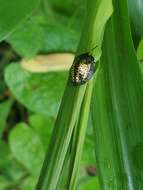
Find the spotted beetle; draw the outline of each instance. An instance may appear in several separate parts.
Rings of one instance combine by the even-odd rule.
[[[90,52],[87,52],[75,57],[75,58],[70,70],[70,79],[72,83],[74,86],[81,85],[85,83],[90,80],[95,72],[96,69],[95,66],[96,61],[93,56],[88,53]],[[96,48],[97,46],[92,49],[92,50]]]

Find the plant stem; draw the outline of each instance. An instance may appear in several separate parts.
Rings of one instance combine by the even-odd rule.
[[[79,116],[78,123],[74,129],[73,134],[72,151],[70,162],[71,168],[69,171],[69,182],[68,189],[70,190],[74,190],[76,189],[77,181],[80,165],[81,158],[82,154],[85,137],[88,120],[90,108],[90,102],[92,93],[93,81],[90,81],[90,82],[87,87],[84,97],[83,102],[81,108],[81,112]]]

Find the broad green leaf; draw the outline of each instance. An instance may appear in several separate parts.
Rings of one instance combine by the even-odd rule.
[[[10,183],[5,177],[1,176],[0,177],[0,189],[3,190],[7,188],[10,184]]]
[[[16,0],[0,0],[0,41],[4,40],[12,31],[16,29],[17,25],[18,25],[25,19],[30,16],[31,12],[38,6],[39,2],[39,0],[26,0],[22,1]]]
[[[64,26],[68,29],[72,29],[77,31],[81,33],[84,21],[86,10],[86,0],[74,0],[70,1],[56,0],[46,0],[41,2],[42,6],[42,12],[44,13],[45,17],[45,22],[57,25]]]
[[[51,133],[51,132],[53,125],[54,120],[53,118],[49,118],[49,117],[37,114],[33,115],[29,118],[29,123],[30,125],[35,131],[40,138],[42,143],[43,143],[44,149],[46,150],[47,148]]]
[[[23,123],[21,123],[16,126],[13,129],[10,134],[9,138],[9,142],[10,148],[15,158],[26,168],[28,172],[37,177],[38,177],[41,164],[43,161],[44,155],[44,151],[43,146],[40,140],[38,135],[27,125]]]
[[[6,40],[12,45],[12,47],[20,56],[29,58],[30,57],[31,57],[38,53],[41,48],[42,48],[44,41],[44,34],[42,29],[38,23],[36,23],[36,21],[29,20],[25,22],[18,27],[17,26],[17,30],[10,35]]]
[[[44,41],[42,49],[41,47],[41,52],[45,53],[50,52],[75,52],[76,49],[78,44],[80,35],[79,32],[78,32],[74,30],[64,26],[54,25],[41,25],[42,29],[43,27],[44,37]]]
[[[81,3],[81,0],[71,0],[73,1],[69,0],[67,1],[61,0],[49,0],[49,1],[53,8],[54,7],[58,9],[56,10],[62,11],[66,14],[72,14],[78,5],[79,7]]]
[[[2,103],[0,103],[0,138],[2,135],[3,131],[6,124],[6,120],[9,113],[12,102],[11,100],[8,100]]]
[[[24,105],[30,110],[38,113],[51,116],[55,116],[60,103],[61,96],[62,96],[67,76],[68,75],[64,72],[54,72],[43,74],[35,74],[28,72],[21,68],[19,64],[12,64],[6,69],[5,78],[6,82],[9,87],[11,91],[18,101],[19,101]]]
[[[6,177],[6,179],[10,181],[12,185],[13,184],[15,183],[19,180],[24,176],[27,174],[26,171],[26,170],[20,163],[15,160],[12,154],[11,153],[11,157],[9,159],[8,157],[4,159],[7,159],[7,164],[5,164],[3,168],[3,172],[2,175]]]
[[[0,157],[0,175],[4,177],[8,182],[12,184],[13,183],[18,180],[24,175],[25,171],[23,167],[17,162],[13,159],[13,156],[11,152],[10,153],[10,148],[8,146],[8,144],[7,144],[1,140],[0,143],[1,156]]]
[[[101,68],[94,90],[92,107],[93,109],[93,121],[95,129],[95,134],[97,165],[99,170],[101,186],[102,190],[110,189],[111,190],[119,189],[126,190],[139,190],[143,189],[143,179],[142,175],[143,171],[143,164],[138,160],[142,160],[143,156],[143,119],[142,115],[143,111],[143,84],[142,77],[132,41],[126,0],[113,0],[114,13],[107,26],[104,39],[102,56],[100,64]]]
[[[20,184],[20,189],[23,190],[35,190],[35,189],[37,178],[33,177],[29,176],[31,177],[29,177],[23,181],[21,185]]]

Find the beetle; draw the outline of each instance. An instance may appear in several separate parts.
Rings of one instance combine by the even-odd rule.
[[[80,55],[76,56],[70,70],[70,79],[72,83],[74,86],[81,85],[85,83],[91,79],[96,70],[95,64],[96,62],[95,58],[92,55],[91,56],[89,52],[85,53],[84,53]],[[92,50],[96,48],[97,46],[92,49]]]

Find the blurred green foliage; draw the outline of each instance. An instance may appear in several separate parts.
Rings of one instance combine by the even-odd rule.
[[[67,73],[63,72],[59,73],[60,72],[52,72],[44,74],[35,74],[28,72],[21,68],[19,64],[15,64],[13,63],[8,67],[7,68],[5,74],[5,80],[11,91],[18,101],[19,101],[24,105],[30,110],[39,113],[52,116],[55,116],[58,110],[58,109],[63,92],[66,80],[67,80]]]
[[[29,16],[33,10],[34,9],[38,6],[39,2],[39,0],[28,0],[22,1],[16,0],[12,1],[10,0],[4,1],[6,0],[0,0],[0,35],[0,41],[6,38],[17,26],[17,25],[22,24],[20,23]]]
[[[15,189],[19,188],[23,190],[29,189],[34,190],[39,174],[41,167],[41,163],[43,162],[46,151],[51,133],[52,127],[54,122],[53,118],[37,114],[29,116],[28,124],[24,123],[20,123],[15,126],[11,131],[9,137],[9,147],[5,142],[1,141],[0,146],[1,150],[0,167],[1,174],[0,185],[9,189],[15,188]],[[94,176],[90,178],[86,172],[85,167],[95,164],[95,156],[93,153],[93,142],[91,139],[91,134],[89,130],[87,137],[85,145],[81,168],[82,172],[80,179],[80,183],[78,183],[83,185],[87,180],[90,184],[90,180],[94,177],[97,182],[97,180]]]
[[[55,72],[43,74],[35,74],[26,71],[20,67],[19,63],[13,63],[7,67],[5,71],[5,81],[12,94],[16,100],[24,105],[28,110],[29,114],[27,123],[21,122],[13,126],[8,132],[8,143],[2,140],[0,145],[2,150],[1,154],[4,156],[0,160],[0,169],[1,173],[0,178],[0,189],[11,190],[15,189],[26,190],[34,190],[48,144],[52,128],[57,112],[67,78],[67,72]],[[85,2],[81,1],[50,1],[42,0],[39,8],[35,9],[35,10],[28,19],[19,22],[20,18],[17,14],[17,27],[12,25],[3,38],[7,36],[6,40],[11,46],[14,51],[21,57],[29,58],[39,53],[43,53],[46,54],[50,52],[75,52],[79,41],[85,14]],[[92,181],[97,181],[96,177],[89,177],[86,167],[95,165],[95,157],[93,148],[92,133],[89,131],[85,145],[85,150],[83,156],[81,170],[82,170],[82,174],[79,180],[79,189],[84,189],[87,187],[83,184],[89,183],[92,187]],[[10,111],[10,103],[8,101],[0,104],[1,110],[0,112],[1,132],[4,128],[7,116]],[[18,6],[14,9],[17,13]],[[31,115],[31,112],[38,113]],[[12,30],[14,31],[12,33],[8,32]],[[93,187],[97,186],[93,183]]]
[[[44,43],[44,34],[42,29],[39,25],[39,24],[33,21],[33,22],[30,20],[25,22],[17,28],[17,30],[10,35],[7,39],[7,42],[11,43],[13,48],[20,56],[25,57],[31,57],[37,54],[42,47]],[[35,39],[36,36],[36,41]]]

